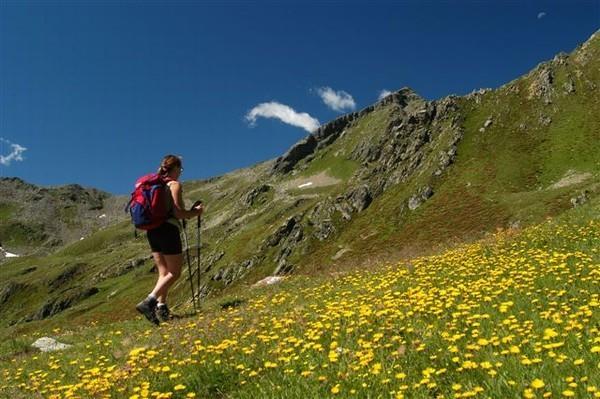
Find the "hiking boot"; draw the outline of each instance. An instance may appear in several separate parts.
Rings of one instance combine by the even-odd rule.
[[[142,314],[151,322],[156,325],[161,324],[155,313],[157,306],[157,300],[153,298],[146,298],[141,302],[136,305],[136,310]]]
[[[156,314],[159,320],[163,322],[167,321],[171,319],[171,313],[167,305],[165,303],[164,305],[158,306],[157,306],[156,310]]]

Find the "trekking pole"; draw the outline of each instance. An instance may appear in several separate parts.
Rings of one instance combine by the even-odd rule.
[[[184,221],[183,226],[184,243],[186,248],[186,254],[188,266],[188,273],[190,282],[192,298],[195,313],[196,311],[197,313],[195,298],[194,287],[191,269],[192,265],[191,265],[188,242],[185,219]]]
[[[196,253],[197,257],[196,261],[197,265],[196,271],[197,285],[196,284],[198,297],[197,299],[199,307],[200,303],[200,247],[201,243],[200,239],[201,223],[201,217],[202,216],[198,215],[197,220],[197,249]],[[192,209],[203,203],[199,200],[193,204]]]
[[[198,243],[197,250],[197,276],[198,298],[198,308],[200,305],[200,247],[201,243],[200,239],[201,225],[201,216],[197,216],[197,245]]]

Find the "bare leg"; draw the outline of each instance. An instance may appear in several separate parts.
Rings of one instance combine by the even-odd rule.
[[[153,253],[157,266],[159,269],[159,278],[152,293],[164,303],[166,302],[168,290],[180,276],[183,262],[183,254],[171,255],[156,254],[158,255],[156,257]]]
[[[162,253],[157,252],[153,252],[152,254],[159,274],[156,285],[167,276],[168,272],[166,261]],[[166,299],[161,296],[157,296],[158,301],[164,304]],[[156,296],[156,286],[153,292]]]

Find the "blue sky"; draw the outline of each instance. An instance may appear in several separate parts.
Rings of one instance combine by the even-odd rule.
[[[588,1],[223,1],[118,2],[114,1],[5,1],[0,2],[0,176],[16,176],[32,183],[47,186],[75,183],[119,194],[129,193],[137,176],[155,170],[162,156],[171,153],[183,156],[185,169],[183,180],[215,176],[279,156],[312,129],[344,113],[376,103],[381,92],[409,86],[430,101],[451,94],[463,95],[482,87],[495,88],[523,74],[561,51],[570,52],[600,28],[600,0]]]

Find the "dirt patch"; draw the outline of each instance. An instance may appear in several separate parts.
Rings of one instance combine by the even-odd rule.
[[[295,179],[283,184],[283,189],[287,190],[294,189],[308,189],[312,188],[319,187],[329,186],[337,184],[342,181],[327,174],[328,173],[324,171],[312,176],[300,178]]]
[[[566,187],[572,185],[578,184],[583,182],[593,176],[590,172],[584,173],[578,173],[573,170],[569,170],[561,179],[552,185],[547,188],[550,189],[556,189]]]

